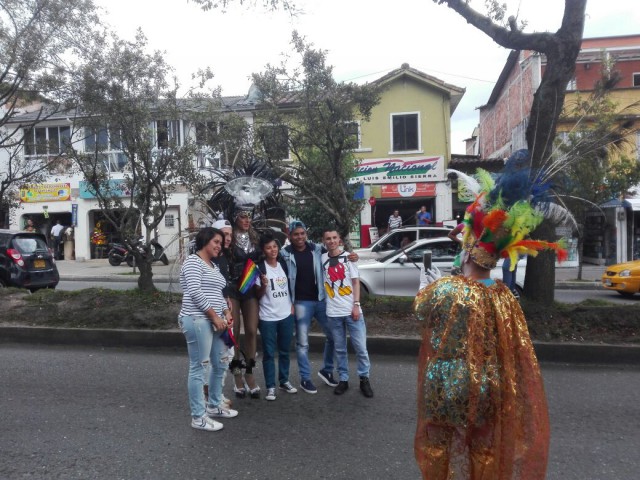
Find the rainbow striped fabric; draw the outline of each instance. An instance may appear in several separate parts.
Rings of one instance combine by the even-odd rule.
[[[259,270],[256,264],[250,259],[248,259],[245,265],[242,276],[240,278],[238,286],[239,292],[244,295],[255,283],[259,275]]]

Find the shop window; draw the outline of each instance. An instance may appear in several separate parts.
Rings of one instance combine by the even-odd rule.
[[[419,136],[420,128],[420,119],[418,113],[403,113],[401,114],[391,114],[391,136],[392,152],[408,152],[420,150],[420,140]]]

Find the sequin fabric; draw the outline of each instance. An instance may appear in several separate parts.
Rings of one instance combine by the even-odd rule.
[[[523,313],[518,302],[504,284],[498,282],[488,287],[478,282],[460,276],[443,278],[419,292],[414,303],[414,311],[423,328],[419,358],[417,398],[418,418],[414,447],[416,459],[425,480],[541,480],[545,478],[549,439],[548,413],[542,378]]]

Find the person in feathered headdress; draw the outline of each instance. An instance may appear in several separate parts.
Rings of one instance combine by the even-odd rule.
[[[533,204],[535,184],[527,167],[526,154],[520,150],[507,163],[507,168],[496,185],[488,172],[479,171],[474,180],[457,171],[459,181],[467,181],[478,196],[465,213],[461,262],[462,275],[438,278],[437,272],[429,272],[432,283],[420,291],[414,303],[414,310],[423,327],[418,373],[418,417],[414,448],[416,458],[424,479],[443,480],[454,477],[476,480],[541,480],[545,477],[549,440],[549,421],[542,379],[522,309],[507,286],[490,278],[490,272],[500,258],[511,258],[514,265],[520,254],[537,255],[540,250],[551,249],[562,259],[567,255],[561,244],[533,240],[527,237],[544,218],[544,201]]]

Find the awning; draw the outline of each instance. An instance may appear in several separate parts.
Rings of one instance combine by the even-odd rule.
[[[625,199],[625,202],[629,204],[630,208],[634,211],[640,211],[640,198],[636,198],[632,199]]]

